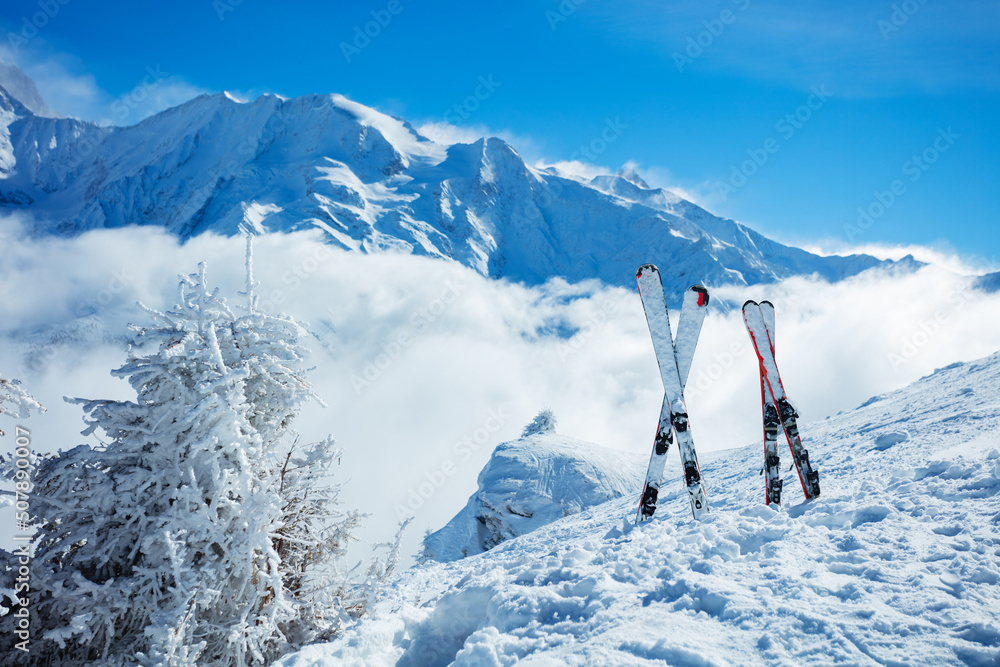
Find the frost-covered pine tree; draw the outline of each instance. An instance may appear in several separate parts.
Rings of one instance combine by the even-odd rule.
[[[246,305],[238,315],[207,282],[205,265],[179,283],[179,305],[165,312],[144,308],[154,323],[136,330],[138,341],[114,376],[126,378],[136,393],[135,401],[72,400],[83,405],[88,426],[84,433],[103,432],[107,441],[100,447],[81,446],[40,461],[32,509],[40,522],[32,564],[32,642],[27,664],[262,665],[335,624],[309,575],[309,566],[339,556],[359,515],[337,515],[335,486],[317,490],[314,484],[336,456],[331,439],[301,451],[290,450],[291,423],[301,403],[315,396],[304,378],[301,327],[288,317],[267,315],[256,307],[248,241]]]
[[[529,424],[525,426],[520,437],[525,438],[537,434],[544,434],[554,432],[556,427],[556,419],[551,409],[545,408],[539,412]]]

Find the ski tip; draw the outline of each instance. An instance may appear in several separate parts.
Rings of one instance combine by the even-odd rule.
[[[743,310],[745,311],[748,307],[753,306],[757,306],[759,305],[756,301],[752,300],[747,300],[743,305]]]
[[[690,291],[697,293],[698,297],[698,301],[697,303],[698,307],[704,307],[708,305],[710,299],[708,291],[704,286],[699,285],[695,285],[689,288]]]
[[[652,264],[644,264],[637,269],[636,276],[638,279],[643,273],[648,272],[658,273],[658,270],[656,266]]]
[[[772,310],[774,310],[774,305],[768,300],[764,300],[759,303],[760,308],[761,307],[768,307]]]

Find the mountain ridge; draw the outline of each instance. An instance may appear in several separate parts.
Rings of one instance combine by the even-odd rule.
[[[548,168],[531,167],[502,139],[487,136],[469,144],[440,144],[420,134],[410,123],[335,94],[285,98],[266,94],[245,103],[226,93],[200,96],[127,127],[104,127],[74,119],[40,117],[0,87],[0,209],[30,212],[33,234],[76,235],[89,229],[158,224],[184,240],[207,231],[224,235],[321,227],[330,243],[359,252],[406,252],[456,260],[487,276],[537,284],[557,275],[573,281],[595,278],[619,286],[630,282],[636,265],[658,262],[670,289],[677,294],[692,282],[754,284],[796,275],[818,275],[833,281],[893,263],[864,255],[822,257],[778,243],[733,220],[721,218],[667,190],[649,187],[632,167],[586,180]]]

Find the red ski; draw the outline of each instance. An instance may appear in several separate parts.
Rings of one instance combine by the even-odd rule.
[[[819,474],[811,465],[808,452],[802,445],[797,425],[797,414],[787,397],[775,361],[773,305],[768,302],[760,304],[748,300],[743,307],[744,320],[758,358],[762,385],[762,410],[764,418],[765,440],[765,499],[767,503],[780,503],[781,493],[780,464],[777,455],[777,427],[779,423],[787,439],[798,475],[807,500],[820,496]]]

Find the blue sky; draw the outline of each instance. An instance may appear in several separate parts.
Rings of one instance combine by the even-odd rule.
[[[805,3],[729,0],[693,2],[512,1],[501,3],[403,0],[315,3],[287,1],[277,6],[257,0],[185,0],[169,4],[67,0],[6,1],[0,11],[0,57],[14,61],[33,77],[51,106],[61,113],[99,120],[120,115],[127,122],[200,93],[230,90],[249,96],[269,91],[285,95],[336,92],[422,125],[434,123],[441,136],[462,137],[491,132],[506,137],[530,162],[584,161],[583,171],[635,162],[652,183],[674,187],[718,214],[734,217],[782,241],[834,249],[871,244],[941,244],[989,262],[1000,252],[1000,6],[991,1],[947,3],[937,1]]]

